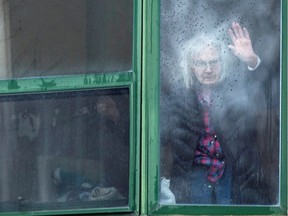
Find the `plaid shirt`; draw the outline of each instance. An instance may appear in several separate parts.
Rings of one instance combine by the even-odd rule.
[[[209,119],[209,110],[211,103],[209,100],[204,99],[205,96],[209,98],[210,94],[206,95],[202,94],[198,94],[198,98],[204,109],[204,125],[205,127],[199,140],[197,148],[195,152],[194,159],[194,164],[204,165],[209,167],[207,174],[208,181],[215,183],[221,178],[224,172],[225,167],[224,154],[221,148],[216,134],[210,124]]]

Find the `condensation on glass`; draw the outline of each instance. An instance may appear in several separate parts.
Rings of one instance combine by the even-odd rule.
[[[123,88],[109,90],[74,91],[62,93],[31,94],[15,96],[0,96],[0,126],[1,141],[0,162],[0,211],[17,211],[65,209],[78,208],[113,207],[128,206],[129,178],[129,89]]]
[[[197,0],[185,1],[161,0],[161,7],[160,37],[161,85],[160,123],[161,159],[159,186],[159,202],[164,205],[183,204],[252,205],[275,205],[279,204],[280,168],[280,138],[279,134],[280,116],[279,106],[280,96],[280,63],[281,1],[259,0],[248,0],[244,1],[230,0]],[[232,53],[236,47],[241,48]],[[240,46],[236,45],[240,40]]]
[[[119,1],[109,0],[30,0],[0,0],[0,7],[1,12],[0,19],[0,51],[1,55],[0,60],[0,79],[58,75],[64,75],[119,71],[127,71],[132,69],[132,46],[133,12],[132,0],[123,0]]]

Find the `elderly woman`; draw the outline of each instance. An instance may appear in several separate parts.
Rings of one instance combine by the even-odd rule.
[[[221,40],[214,35],[210,36],[204,35],[197,36],[186,43],[183,61],[183,75],[186,88],[179,100],[175,99],[168,115],[168,124],[163,130],[161,136],[162,145],[170,149],[171,160],[172,165],[167,165],[169,157],[162,159],[162,170],[163,177],[160,198],[175,197],[177,203],[204,204],[265,204],[269,201],[266,195],[259,162],[258,152],[255,146],[255,114],[249,105],[249,96],[232,93],[228,75],[233,69],[231,52],[248,66],[248,70],[255,70],[260,63],[260,59],[254,52],[247,29],[242,27],[237,23],[233,23],[229,31],[232,43],[228,46]],[[164,175],[165,167],[171,167],[169,174]],[[167,182],[165,187],[165,178],[170,180],[170,191]]]

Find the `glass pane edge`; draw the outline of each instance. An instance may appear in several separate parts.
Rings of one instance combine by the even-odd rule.
[[[190,214],[197,215],[224,215],[222,214],[229,215],[277,215],[285,215],[284,211],[282,210],[284,209],[279,206],[210,206],[199,206],[193,205],[195,206],[183,205],[179,206],[175,205],[177,206],[164,206],[160,207],[153,212],[153,214],[160,214],[158,215],[166,214],[171,215],[175,214],[192,215]]]
[[[118,213],[131,212],[131,209],[128,207],[116,207],[114,208],[106,208],[88,209],[82,210],[78,209],[72,210],[66,210],[48,211],[34,211],[20,212],[0,213],[1,216],[16,216],[20,214],[25,216],[26,215],[68,215],[90,214],[93,213]]]

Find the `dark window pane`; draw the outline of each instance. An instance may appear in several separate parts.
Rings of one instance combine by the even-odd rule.
[[[1,49],[1,53],[6,56],[7,70],[1,71],[3,78],[8,77],[18,78],[23,77],[57,75],[62,75],[79,74],[99,72],[124,71],[131,70],[132,66],[132,33],[133,11],[132,0],[24,0],[8,0],[0,7],[3,11],[4,17],[1,21],[4,25],[6,29],[0,31],[0,40],[5,41],[6,47]]]
[[[129,189],[129,89],[108,90],[56,93],[33,95],[9,96],[0,98],[1,143],[0,172],[0,211],[58,209],[127,206]]]

